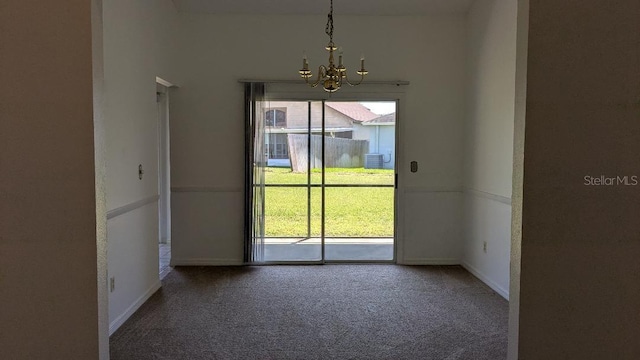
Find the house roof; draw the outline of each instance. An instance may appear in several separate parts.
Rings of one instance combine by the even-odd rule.
[[[356,121],[361,122],[366,122],[375,119],[379,116],[361,104],[356,102],[326,102],[326,105],[335,110],[347,116]]]
[[[395,124],[396,117],[396,113],[394,111],[394,113],[383,115],[371,120],[364,123],[362,124],[365,125],[391,125]]]

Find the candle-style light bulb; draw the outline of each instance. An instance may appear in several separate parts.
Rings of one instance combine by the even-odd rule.
[[[364,70],[364,61],[365,59],[364,54],[362,54],[360,59],[361,61],[361,69]]]
[[[307,69],[308,65],[307,54],[306,56],[306,51],[304,51],[303,54],[303,69]]]

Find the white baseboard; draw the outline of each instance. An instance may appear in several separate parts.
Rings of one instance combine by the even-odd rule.
[[[509,300],[509,291],[500,286],[495,282],[488,277],[472,266],[465,262],[462,262],[461,265],[463,267],[472,274],[483,282],[488,286],[495,291],[500,295],[507,300]]]
[[[153,285],[141,296],[130,306],[126,309],[124,313],[120,315],[110,323],[109,330],[109,337],[127,320],[159,289],[161,288],[161,282],[159,281]]]
[[[460,265],[460,259],[454,258],[419,258],[417,259],[413,258],[406,259],[406,258],[401,261],[396,262],[401,265]]]
[[[190,258],[186,259],[174,258],[172,256],[170,264],[172,266],[239,266],[244,265],[244,262],[236,259],[205,258]]]

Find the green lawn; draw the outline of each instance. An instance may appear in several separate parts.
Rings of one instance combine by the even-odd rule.
[[[325,188],[326,202],[325,225],[326,236],[335,237],[392,237],[394,220],[394,188]],[[266,187],[265,206],[266,237],[307,236],[307,188]],[[394,184],[394,170],[364,169],[360,168],[352,169],[325,169],[326,184]],[[267,168],[265,174],[266,184],[307,184],[307,174],[293,173],[287,168]],[[321,219],[321,188],[311,188],[311,236],[319,236]],[[321,171],[314,169],[312,173],[312,183],[319,184],[321,180]]]
[[[394,185],[394,171],[385,169],[344,168],[327,168],[325,171],[325,180],[326,184],[381,184]],[[288,168],[283,168],[271,167],[265,169],[265,180],[266,184],[307,184],[308,173],[294,173]],[[311,176],[311,184],[320,184],[322,174],[320,169],[312,169]]]

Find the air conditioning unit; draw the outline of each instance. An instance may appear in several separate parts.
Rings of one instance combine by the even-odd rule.
[[[365,154],[365,157],[364,168],[369,169],[382,169],[383,167],[383,154]]]

